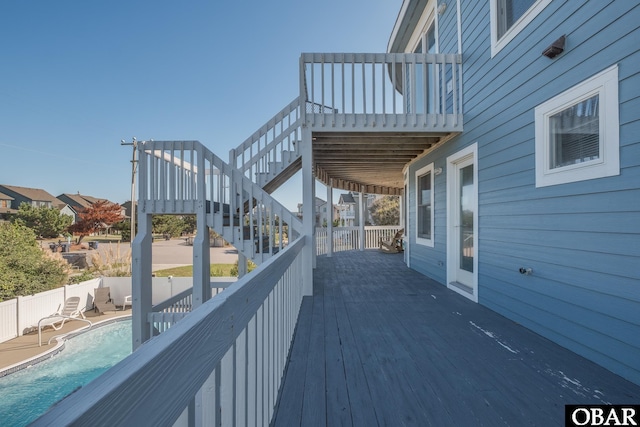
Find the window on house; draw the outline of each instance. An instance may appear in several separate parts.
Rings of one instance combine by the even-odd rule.
[[[501,38],[513,25],[535,2],[535,0],[498,0],[498,18],[497,22],[498,38]]]
[[[429,113],[433,113],[433,98],[435,94],[434,85],[435,80],[433,76],[434,70],[434,64],[426,64],[426,68],[421,64],[417,64],[413,72],[411,67],[407,67],[405,76],[407,88],[406,94],[407,112],[420,114]],[[435,28],[435,22],[432,17],[429,24],[412,51],[415,53],[437,53],[436,35]],[[415,85],[415,94],[409,89]],[[425,80],[428,86],[425,89]],[[427,102],[425,106],[425,94]]]
[[[492,57],[496,54],[537,16],[552,0],[491,0],[491,19]]]
[[[616,175],[619,175],[619,130],[618,107],[618,78],[617,65],[598,74],[535,108],[536,168],[536,186],[540,187]]]
[[[416,191],[417,199],[416,201],[417,215],[416,239],[417,243],[430,246],[433,246],[433,226],[434,222],[433,201],[433,163],[416,172]]]

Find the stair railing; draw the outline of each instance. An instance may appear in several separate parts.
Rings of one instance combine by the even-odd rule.
[[[198,141],[150,141],[139,144],[139,208],[143,212],[155,214],[206,214],[206,224],[251,259],[259,262],[282,249],[291,240],[301,234],[302,224],[300,220],[240,171],[226,163]]]
[[[248,178],[254,182],[260,184],[260,177],[266,175],[273,178],[299,157],[299,144],[300,136],[301,112],[299,98],[296,98],[235,149],[230,150],[230,164],[242,172]]]

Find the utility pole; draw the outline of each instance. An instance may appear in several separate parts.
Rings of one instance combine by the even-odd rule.
[[[121,139],[121,145],[127,145],[133,147],[133,151],[131,163],[132,163],[132,169],[131,176],[132,174],[131,185],[131,211],[130,220],[131,224],[130,239],[130,246],[132,246],[132,243],[135,236],[135,218],[136,214],[135,191],[135,177],[137,169],[137,146],[138,142],[134,136],[132,142],[128,143]]]

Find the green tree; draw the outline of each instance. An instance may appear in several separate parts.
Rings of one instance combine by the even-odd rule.
[[[131,232],[130,219],[128,218],[123,221],[113,224],[113,230],[120,232],[121,240],[124,242],[130,241],[131,235],[130,237]]]
[[[33,294],[62,286],[67,282],[69,269],[66,262],[59,258],[55,258],[51,252],[45,252],[39,247],[34,232],[30,229],[18,223],[1,223],[0,228],[0,241],[4,244],[0,245],[0,301]]]
[[[197,220],[196,215],[185,215],[181,217],[182,221],[183,221],[184,227],[182,231],[191,234],[195,233],[197,226]]]
[[[399,207],[399,196],[384,196],[374,201],[374,202],[370,208],[371,217],[375,225],[399,225],[400,214]]]
[[[27,203],[21,203],[17,213],[13,219],[14,222],[25,226],[33,231],[37,237],[49,238],[53,238],[57,237],[71,225],[73,218],[68,215],[61,215],[57,208],[50,208],[45,206],[35,207]]]
[[[154,234],[160,234],[172,236],[179,236],[185,228],[185,224],[183,220],[180,216],[172,215],[154,215],[152,219],[152,230]]]

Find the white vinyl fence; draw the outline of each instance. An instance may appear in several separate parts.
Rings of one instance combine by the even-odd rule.
[[[22,296],[8,301],[0,302],[0,342],[4,342],[22,335],[36,328],[39,320],[56,312],[64,303],[67,298],[77,296],[81,298],[80,308],[84,311],[93,309],[94,289],[100,287],[109,287],[112,298],[117,306],[122,305],[125,296],[131,295],[131,277],[104,277],[94,279],[77,284],[68,285],[55,289],[43,292],[30,296]],[[192,278],[188,277],[175,278],[171,277],[153,277],[153,305],[159,304],[192,287]],[[234,283],[237,278],[211,278],[214,294]]]

